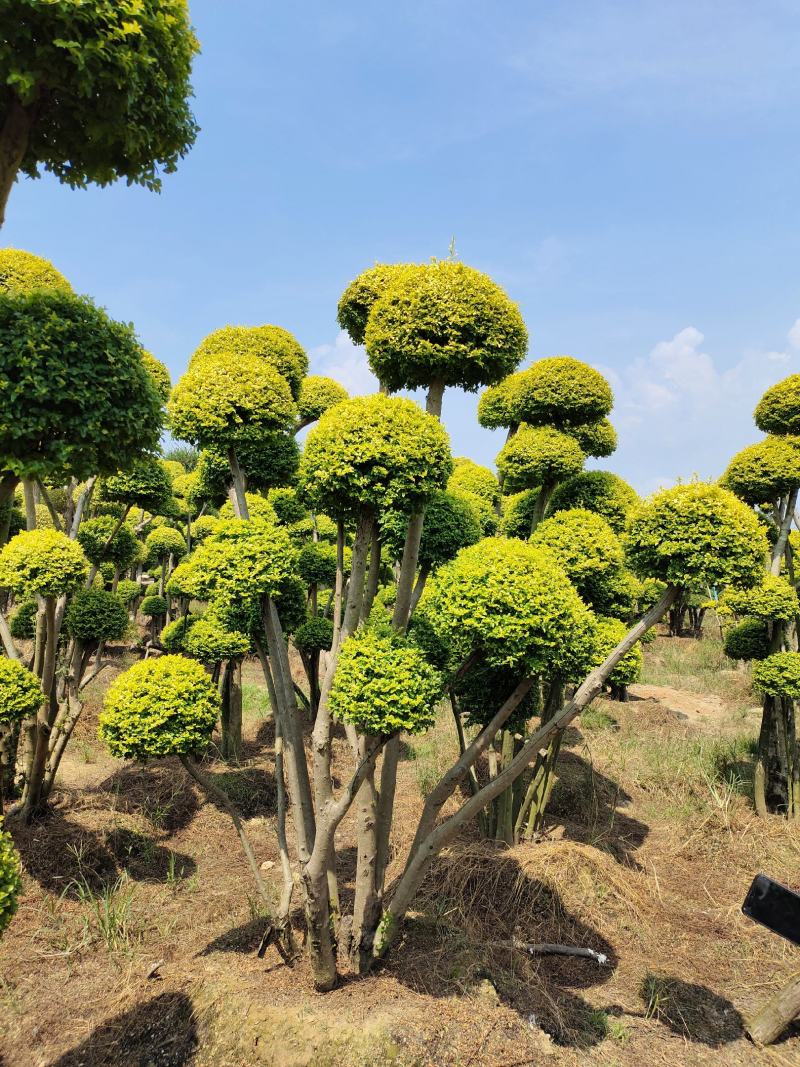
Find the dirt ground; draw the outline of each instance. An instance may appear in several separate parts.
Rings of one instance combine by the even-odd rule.
[[[800,969],[800,951],[743,918],[739,910],[750,880],[759,870],[800,888],[800,832],[777,817],[762,822],[753,815],[747,790],[758,718],[746,673],[732,669],[711,637],[700,643],[662,638],[648,648],[645,676],[627,704],[599,701],[570,732],[543,840],[510,850],[480,840],[472,829],[436,864],[399,947],[383,967],[367,979],[346,978],[330,995],[314,994],[304,961],[288,968],[272,949],[257,957],[263,922],[235,833],[225,813],[202,797],[176,762],[140,766],[112,760],[94,738],[103,682],[96,682],[49,817],[15,836],[25,864],[25,893],[18,913],[0,945],[0,1066],[5,1067],[212,1067],[382,1064],[511,1067],[526,1065],[800,1065],[800,1023],[769,1049],[755,1049],[743,1035],[743,1016]],[[239,768],[208,764],[248,821],[266,877],[277,884],[274,827],[273,731],[258,673],[248,665],[246,673],[247,758]],[[446,713],[432,733],[407,745],[400,773],[397,849],[409,840],[424,790],[454,751],[454,731]],[[608,956],[608,962],[556,956],[533,958],[507,946],[514,935],[526,940],[588,946]],[[355,863],[350,819],[339,831],[345,906]]]

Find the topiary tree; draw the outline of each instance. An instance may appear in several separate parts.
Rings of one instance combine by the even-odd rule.
[[[309,710],[312,720],[316,719],[320,696],[320,655],[331,651],[334,632],[334,624],[329,618],[312,615],[308,620],[298,627],[293,636],[293,642],[299,653],[309,682]]]
[[[602,517],[584,509],[573,509],[557,513],[537,526],[531,541],[548,549],[556,558],[586,604],[602,615],[608,615],[617,603],[620,587],[626,582],[625,559],[622,544],[609,525]]]
[[[439,416],[442,392],[447,385],[473,391],[501,380],[515,369],[527,351],[527,331],[517,306],[485,275],[456,261],[446,260],[399,272],[371,307],[364,336],[371,368],[381,382],[393,391],[405,388],[429,388],[429,411]]]
[[[434,724],[436,708],[441,695],[441,678],[426,661],[422,653],[402,636],[387,629],[364,628],[348,638],[341,649],[338,667],[330,694],[330,708],[335,716],[352,725],[360,734],[390,736],[400,731],[422,733]]]
[[[169,610],[169,601],[162,595],[151,594],[144,597],[140,606],[140,611],[143,616],[150,620],[150,638],[155,642],[156,636],[162,629]]]
[[[187,614],[170,623],[161,631],[160,644],[165,651],[172,653],[182,653],[186,651],[185,646],[186,639],[190,630],[198,620],[199,616]]]
[[[512,492],[537,488],[539,492],[532,522],[532,531],[544,516],[549,500],[558,483],[577,474],[582,469],[585,457],[575,438],[550,427],[533,427],[525,425],[507,441],[496,460],[504,488]]]
[[[112,564],[113,570],[112,585],[116,588],[119,582],[119,575],[130,569],[138,561],[141,549],[140,543],[133,530],[125,522],[107,515],[102,515],[95,518],[84,520],[78,529],[77,540],[92,565],[90,572],[89,581],[93,581],[96,573],[106,563]]]
[[[200,358],[195,357],[189,369],[175,387],[168,407],[171,429],[175,435],[203,448],[220,452],[228,458],[234,490],[242,517],[248,517],[244,497],[246,481],[237,456],[243,447],[258,446],[276,432],[292,430],[296,421],[296,409],[289,381],[266,359],[251,351],[244,350],[230,354],[225,351],[206,353]]]
[[[10,835],[4,831],[0,819],[0,939],[16,913],[18,903],[18,896],[22,889],[21,873],[22,867],[20,858],[14,846]]]
[[[577,508],[582,508],[596,513],[606,520],[616,534],[620,535],[624,531],[628,515],[640,499],[631,486],[617,475],[607,471],[592,470],[581,472],[565,480],[554,491],[550,499],[548,512],[552,514],[561,511]]]
[[[104,186],[121,178],[157,191],[161,185],[160,172],[171,173],[193,144],[198,130],[189,107],[191,64],[199,46],[190,26],[187,5],[181,0],[136,0],[33,4],[23,0],[1,0],[0,19],[8,28],[0,44],[0,80],[7,87],[0,113],[0,226],[4,220],[9,194],[19,172],[35,179],[43,168],[74,189],[93,184]]]
[[[470,493],[484,500],[494,508],[499,502],[500,498],[500,488],[494,474],[486,467],[479,465],[468,459],[454,459],[453,464],[453,471],[448,481],[447,488],[450,492]]]
[[[298,431],[315,422],[330,408],[343,401],[348,399],[348,394],[344,387],[331,378],[319,376],[311,376],[303,379],[300,387],[298,399],[298,412],[299,420],[297,426]]]
[[[772,810],[785,814],[790,819],[800,817],[800,747],[797,736],[795,702],[800,696],[800,653],[785,651],[775,653],[752,665],[753,686],[764,695],[764,706],[755,774],[754,791],[760,815]]]
[[[163,526],[152,531],[148,535],[145,542],[147,566],[160,566],[160,572],[158,588],[160,597],[163,597],[167,579],[176,562],[185,556],[187,549],[186,541],[180,531],[168,526]]]
[[[255,327],[228,326],[215,331],[206,337],[195,352],[190,362],[190,368],[209,358],[221,357],[229,363],[241,358],[256,357],[275,370],[289,385],[295,401],[299,397],[302,384],[308,369],[308,358],[302,347],[289,331],[277,326],[266,325]]]
[[[337,312],[337,320],[342,329],[348,333],[354,344],[359,345],[364,344],[367,323],[374,304],[402,275],[406,271],[415,268],[410,264],[376,264],[364,271],[347,286],[339,301]]]
[[[755,410],[754,416],[757,427],[764,433],[783,436],[788,435],[797,435],[800,431],[800,373],[790,376],[768,389],[761,398]]]
[[[35,636],[38,606],[36,600],[26,600],[20,603],[10,621],[10,633],[13,638],[20,640],[32,640]]]
[[[56,672],[62,613],[66,597],[85,583],[89,564],[79,544],[59,531],[48,529],[36,529],[17,534],[0,553],[0,585],[23,597],[41,599],[41,621],[34,666],[44,698],[37,714],[26,725],[26,744],[23,756],[21,800],[10,809],[10,814],[20,814],[28,821],[43,806],[52,784],[52,778],[48,776],[48,757],[65,725],[65,718],[60,714],[57,699]],[[14,646],[6,649],[16,659]]]
[[[268,910],[273,909],[271,896],[262,879],[252,846],[238,813],[225,792],[201,770],[196,761],[207,749],[220,712],[220,702],[215,686],[201,664],[182,656],[168,655],[137,663],[117,678],[108,689],[98,723],[98,735],[115,757],[142,761],[177,756],[183,766],[205,792],[224,808],[233,821],[257,887]],[[291,930],[286,923],[278,932],[293,952]]]
[[[0,817],[3,810],[3,799],[7,792],[7,776],[12,762],[11,758],[16,749],[16,738],[23,721],[35,716],[44,699],[39,679],[18,660],[3,658],[0,662]],[[0,932],[2,932],[3,899],[2,894],[2,875],[0,875]],[[2,835],[0,831],[0,854],[2,851]]]
[[[605,458],[611,455],[616,451],[618,438],[615,428],[606,417],[596,422],[575,426],[569,426],[565,428],[567,433],[574,438],[585,455],[597,458]]]
[[[65,480],[115,472],[120,466],[127,467],[147,449],[155,448],[162,427],[161,404],[131,327],[113,321],[88,299],[53,290],[37,290],[28,295],[0,294],[0,388],[15,418],[0,428],[0,470],[15,477]]]
[[[43,289],[58,290],[68,293],[72,293],[72,287],[65,277],[47,260],[26,251],[8,248],[0,250],[0,293],[13,295],[28,294]]]
[[[770,653],[771,640],[767,622],[758,618],[744,618],[726,633],[724,641],[724,649],[725,655],[734,660],[748,661],[765,659]]]
[[[616,700],[627,701],[628,696],[627,692],[628,686],[638,681],[640,677],[643,663],[643,656],[641,644],[637,643],[623,656],[608,678],[611,698]],[[615,618],[601,616],[596,618],[594,626],[595,652],[594,666],[599,666],[624,638],[627,631],[625,623]]]
[[[213,677],[217,678],[222,670],[219,688],[221,699],[221,736],[220,753],[223,759],[238,762],[242,755],[242,692],[241,669],[243,658],[251,651],[252,643],[249,634],[230,628],[218,613],[210,611],[188,630],[184,639],[184,649],[186,653],[213,669]]]

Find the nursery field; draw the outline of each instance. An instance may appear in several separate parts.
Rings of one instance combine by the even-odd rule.
[[[98,1067],[102,1065],[347,1065],[385,1063],[507,1067],[526,1064],[800,1064],[800,1027],[796,1024],[771,1048],[757,1049],[744,1037],[742,1017],[800,968],[800,952],[742,917],[739,908],[752,876],[762,870],[800,887],[800,844],[795,827],[779,816],[758,819],[752,809],[752,771],[760,710],[746,671],[725,658],[711,617],[703,640],[661,637],[646,647],[643,677],[625,704],[600,698],[569,728],[557,766],[557,779],[541,839],[508,848],[482,840],[470,823],[436,861],[413,908],[396,951],[366,979],[347,974],[330,994],[314,994],[306,956],[288,967],[272,946],[257,956],[264,925],[232,824],[223,810],[203,797],[176,759],[143,765],[115,760],[96,739],[97,715],[106,686],[127,662],[125,653],[87,689],[87,704],[45,817],[14,833],[24,864],[24,893],[10,933],[0,945],[0,1062],[6,1067]],[[244,754],[238,766],[207,759],[205,768],[243,812],[266,882],[281,892],[275,832],[274,726],[261,673],[249,659],[244,668]],[[421,810],[424,795],[457,753],[456,732],[446,703],[433,729],[405,740],[401,753],[393,851],[402,854]],[[355,842],[352,812],[337,831],[343,911],[353,890]],[[591,947],[609,961],[559,956],[532,958],[513,947],[513,939]],[[349,756],[344,735],[335,735],[334,773],[346,773]]]

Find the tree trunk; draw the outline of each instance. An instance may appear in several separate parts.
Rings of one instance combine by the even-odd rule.
[[[657,603],[635,624],[602,664],[590,673],[573,696],[552,719],[529,737],[510,765],[472,797],[465,801],[455,814],[446,819],[423,838],[417,837],[402,875],[396,884],[392,898],[379,923],[373,948],[373,957],[380,958],[386,954],[397,935],[406,914],[435,857],[452,840],[463,825],[473,818],[521,774],[540,750],[558,731],[562,730],[594,700],[621,659],[647,631],[668,611],[679,592],[679,587],[669,585]],[[462,766],[462,777],[467,771]]]
[[[7,89],[8,101],[5,121],[0,132],[0,229],[5,222],[6,210],[9,197],[28,148],[29,139],[35,116],[35,106],[23,106],[12,89]]]
[[[745,1021],[745,1030],[749,1037],[758,1045],[768,1045],[775,1041],[789,1024],[800,1015],[800,975],[796,975],[790,982],[758,1009],[755,1015]]]

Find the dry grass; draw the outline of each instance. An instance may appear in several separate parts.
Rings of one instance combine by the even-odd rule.
[[[742,1067],[800,1063],[800,1036],[791,1036],[770,1051],[755,1051],[743,1038],[741,1017],[800,966],[800,952],[744,919],[738,908],[753,874],[760,869],[800,885],[800,844],[795,830],[776,818],[763,823],[753,816],[748,791],[753,723],[738,710],[750,700],[746,675],[719,681],[720,645],[660,640],[647,651],[648,682],[723,697],[726,719],[703,728],[654,701],[599,702],[568,735],[545,839],[534,845],[507,850],[478,839],[473,827],[434,865],[401,944],[385,966],[365,981],[348,980],[325,998],[313,995],[305,961],[288,970],[277,957],[254,955],[263,927],[232,827],[223,812],[203,799],[172,761],[144,768],[112,761],[93,740],[94,719],[105,682],[98,681],[81,731],[50,818],[17,835],[27,868],[23,906],[0,947],[0,1061],[6,1067],[95,1067],[115,1065],[230,1067],[259,1064],[353,1067],[375,1063],[446,1067],[507,1067],[544,1063],[557,1067],[721,1064]],[[210,767],[246,814],[260,861],[276,862],[271,727],[257,669],[248,664],[244,681],[247,752],[242,767]],[[427,789],[456,752],[454,726],[445,711],[427,736],[410,740],[399,769],[394,873],[398,869]],[[508,946],[511,937],[588,946],[607,954],[610,964],[565,957],[531,957]],[[352,817],[340,830],[343,900],[353,893]],[[341,778],[349,768],[348,746],[339,738],[334,747]]]

